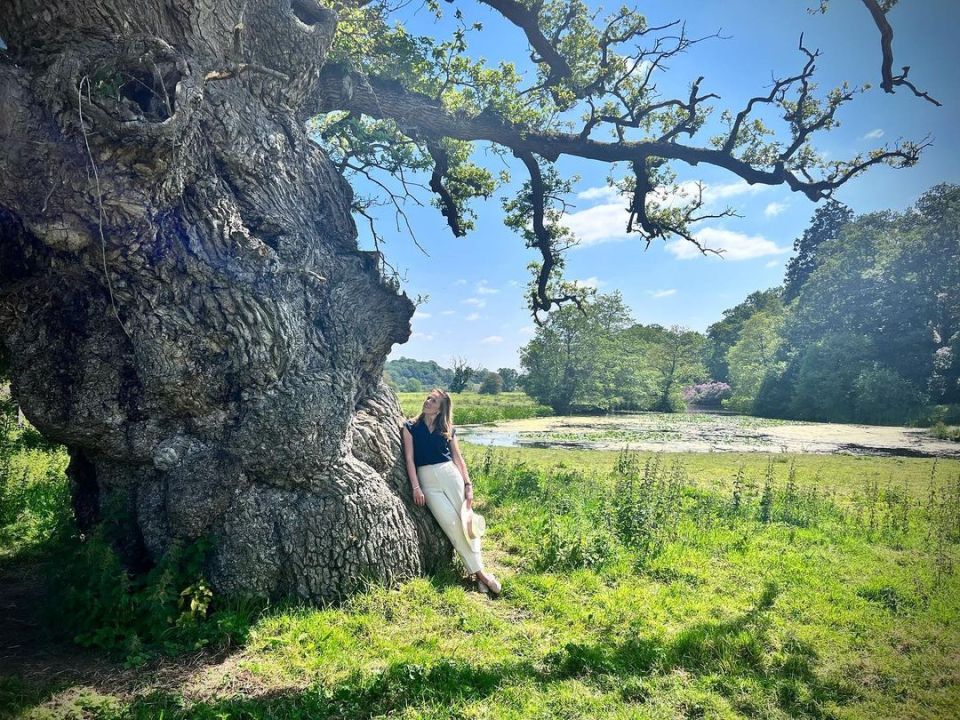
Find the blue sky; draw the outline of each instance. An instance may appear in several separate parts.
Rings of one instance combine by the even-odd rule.
[[[896,171],[883,167],[874,169],[840,189],[835,196],[859,213],[888,208],[903,209],[936,182],[960,182],[956,151],[960,145],[960,91],[954,76],[960,66],[960,47],[953,33],[960,18],[960,3],[955,0],[904,0],[888,15],[895,30],[895,67],[911,64],[910,79],[945,104],[939,109],[901,88],[892,96],[881,91],[879,35],[860,0],[834,0],[826,17],[807,13],[816,1],[658,0],[640,5],[652,25],[685,17],[689,35],[706,35],[720,30],[727,39],[706,41],[672,62],[658,84],[664,96],[684,96],[692,80],[704,74],[701,90],[721,95],[715,109],[739,110],[750,96],[767,91],[772,77],[795,73],[804,62],[796,47],[802,30],[807,47],[821,49],[816,77],[822,89],[844,82],[874,86],[840,111],[841,126],[814,139],[815,149],[831,158],[847,157],[901,137],[918,140],[929,135],[934,143],[915,168]],[[626,236],[624,201],[606,189],[607,165],[562,157],[557,166],[565,176],[580,176],[568,224],[581,239],[581,245],[567,253],[567,277],[598,287],[602,292],[621,291],[637,322],[684,326],[701,331],[751,292],[779,284],[795,238],[805,229],[816,205],[783,187],[749,186],[734,176],[712,168],[673,167],[680,182],[702,181],[715,209],[729,205],[744,217],[705,221],[695,228],[699,240],[726,251],[723,258],[701,256],[681,241],[659,242],[648,247],[637,235]],[[407,213],[424,255],[385,211],[380,222],[388,261],[404,273],[407,294],[430,296],[413,317],[411,340],[394,348],[390,358],[405,356],[448,364],[453,355],[492,369],[519,366],[518,349],[530,339],[534,328],[522,295],[529,276],[526,265],[537,257],[503,224],[500,198],[514,193],[524,177],[521,167],[512,167],[513,181],[487,202],[477,204],[477,228],[466,238],[453,238],[436,208],[408,205]],[[495,62],[504,58],[522,63],[525,43],[520,31],[473,3],[457,3],[467,21],[482,20],[485,30],[472,37],[471,53]],[[416,33],[437,32],[432,18],[426,10],[411,6],[404,10],[405,23]],[[475,158],[497,170],[503,163],[479,148]],[[358,223],[361,245],[372,245],[364,224]],[[711,133],[708,126],[693,141],[705,145]]]

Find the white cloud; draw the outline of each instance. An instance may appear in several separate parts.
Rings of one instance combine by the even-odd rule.
[[[877,128],[865,134],[862,139],[869,140],[874,139],[878,139],[884,136],[885,133],[883,129]]]
[[[482,308],[486,306],[486,301],[475,297],[471,297],[461,301],[463,305],[464,304],[474,306],[478,308]]]
[[[430,313],[417,310],[414,317],[416,319],[427,319],[432,317],[432,314]]]
[[[535,327],[531,325],[527,325],[519,329],[518,333],[522,335],[532,335],[536,333]]]
[[[564,216],[563,222],[579,240],[581,247],[630,238],[626,228],[629,215],[627,210],[630,200],[629,196],[619,194],[616,189],[605,186],[587,189],[577,195],[582,199],[604,199],[603,203]],[[771,186],[757,184],[751,185],[742,179],[729,183],[713,185],[694,181],[681,182],[674,188],[660,187],[648,196],[648,202],[667,208],[680,207],[700,197],[705,206],[720,202],[726,202],[735,197],[746,195],[755,195],[769,190]]]
[[[466,280],[461,278],[453,282],[453,286],[459,286],[466,285],[467,281]]]
[[[415,340],[417,339],[427,341],[431,341],[434,339],[434,335],[431,333],[422,333],[416,332],[411,334],[410,340]]]
[[[625,203],[618,202],[599,205],[584,210],[565,215],[562,221],[579,240],[581,246],[587,246],[609,241],[627,238],[626,227],[628,216]]]
[[[495,344],[503,342],[503,338],[501,336],[493,335],[485,338],[480,341],[481,344]]]
[[[618,198],[620,194],[616,187],[606,186],[593,187],[578,193],[576,197],[579,199],[590,200],[602,199],[605,200],[612,200]]]
[[[595,276],[590,277],[585,279],[575,280],[574,283],[581,287],[592,289],[598,289],[608,284],[607,282],[599,279]]]
[[[774,217],[785,211],[790,204],[786,202],[769,202],[764,209],[764,215],[767,217]]]
[[[510,287],[519,287],[520,285],[519,281],[514,280],[510,280],[509,283],[508,283]]]
[[[664,289],[666,290],[646,291],[655,299],[657,299],[671,296],[676,294],[677,290],[675,289]]]
[[[777,246],[774,242],[758,235],[748,235],[724,229],[707,227],[693,234],[699,243],[706,248],[717,250],[723,250],[722,257],[728,260],[737,261],[787,253],[791,248]],[[681,239],[673,239],[666,244],[666,249],[680,260],[692,259],[701,256],[701,252],[694,244]]]
[[[475,321],[479,319],[480,319],[481,315],[479,313],[475,312],[468,315],[465,319],[468,321]]]
[[[446,316],[455,315],[457,311],[453,310],[451,310],[447,309],[449,310],[444,310],[439,314]]]
[[[765,265],[766,268],[774,268],[780,266],[780,261],[776,260],[770,260],[772,261],[768,261]]]
[[[498,289],[489,287],[486,280],[481,280],[476,286],[476,292],[483,295],[494,294],[498,293],[500,291]]]
[[[755,195],[769,190],[772,186],[760,184],[750,184],[741,179],[730,183],[715,185],[703,184],[703,199],[706,204],[720,200],[724,200],[742,195]],[[680,183],[688,193],[695,193],[697,189],[695,182]]]

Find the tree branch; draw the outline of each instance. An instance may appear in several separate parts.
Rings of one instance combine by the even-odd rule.
[[[886,93],[894,93],[895,86],[903,85],[911,89],[916,96],[923,98],[937,106],[943,105],[927,93],[921,91],[911,82],[906,79],[911,67],[905,65],[900,75],[895,76],[892,71],[893,59],[892,43],[893,39],[893,29],[886,17],[885,12],[877,0],[862,0],[872,17],[880,33],[882,57],[881,73],[882,77],[881,86]]]
[[[518,153],[534,153],[552,161],[564,154],[608,163],[641,161],[652,157],[683,162],[692,166],[704,163],[725,169],[751,184],[778,185],[783,184],[815,201],[826,198],[848,178],[881,161],[904,168],[916,163],[920,153],[929,143],[919,144],[907,143],[873,155],[869,160],[853,162],[818,180],[790,169],[782,159],[768,167],[758,166],[735,156],[726,146],[720,149],[685,145],[677,142],[656,140],[602,142],[583,137],[579,134],[530,130],[510,124],[491,111],[472,116],[447,111],[437,100],[407,90],[399,83],[370,76],[351,83],[353,90],[350,94],[344,92],[344,78],[355,73],[341,66],[327,65],[322,71],[318,86],[320,107],[327,111],[344,109],[382,119],[390,118],[419,137],[450,138],[470,141],[484,140],[500,144]]]
[[[540,251],[543,261],[538,272],[536,286],[531,293],[530,301],[536,323],[541,325],[543,320],[539,315],[539,311],[548,312],[555,305],[559,307],[568,302],[573,302],[583,312],[583,302],[581,297],[575,293],[553,296],[548,292],[549,283],[558,265],[558,261],[552,236],[545,224],[545,188],[542,174],[538,163],[532,153],[519,151],[514,153],[524,164],[530,176],[531,203],[533,210],[532,226],[533,238],[533,246]]]
[[[550,78],[546,85],[553,84],[572,75],[571,70],[566,60],[543,33],[539,25],[538,15],[541,3],[537,2],[533,5],[533,9],[529,9],[520,3],[513,0],[478,0],[483,4],[487,5],[498,12],[524,32],[530,44],[539,56],[536,60],[547,64],[550,69]]]
[[[426,145],[429,153],[435,163],[430,182],[430,188],[439,197],[441,205],[441,213],[446,219],[455,237],[463,237],[466,233],[462,226],[460,214],[456,202],[448,190],[443,184],[443,180],[449,169],[449,158],[445,150],[433,141],[428,141]]]

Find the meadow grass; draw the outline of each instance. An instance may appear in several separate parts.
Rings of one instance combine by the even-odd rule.
[[[48,442],[28,424],[18,425],[15,405],[7,398],[0,396],[0,564],[28,556],[46,543],[69,519],[69,493],[64,474],[68,461],[66,449]]]
[[[554,415],[550,407],[539,404],[523,392],[504,392],[494,395],[489,395],[470,392],[452,394],[455,425],[468,425]],[[419,414],[428,391],[413,393],[397,393],[404,416],[413,417]]]
[[[338,607],[268,606],[249,614],[240,647],[223,662],[174,682],[151,678],[151,664],[143,668],[143,690],[135,692],[0,677],[0,716],[103,718],[679,718],[954,718],[960,703],[960,462],[840,456],[681,454],[481,448],[464,444],[481,511],[489,522],[484,554],[505,583],[504,596],[495,602],[473,591],[456,569],[391,588],[372,587]],[[222,622],[228,609],[212,611],[209,622]]]
[[[703,488],[720,492],[729,491],[740,467],[748,483],[759,483],[765,474],[767,466],[771,463],[784,484],[793,466],[795,481],[805,488],[817,488],[822,494],[836,496],[840,501],[861,497],[873,488],[905,490],[915,499],[925,498],[930,488],[931,472],[942,478],[960,476],[960,460],[849,455],[831,455],[747,452],[716,452],[712,453],[670,453],[665,457],[681,461],[692,478]],[[508,463],[520,464],[543,471],[555,468],[575,468],[589,475],[605,475],[611,473],[616,466],[620,452],[615,450],[570,449],[562,448],[498,448],[495,453]],[[471,464],[482,457],[488,449],[464,443],[466,458]]]

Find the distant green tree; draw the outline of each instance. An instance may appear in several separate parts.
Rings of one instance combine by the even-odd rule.
[[[818,249],[823,243],[838,237],[842,228],[853,219],[853,211],[838,201],[831,199],[816,209],[809,227],[794,242],[794,255],[787,264],[783,292],[783,301],[788,302],[796,298],[802,286],[820,263],[821,258]]]
[[[470,366],[465,359],[455,356],[452,360],[452,365],[453,377],[449,385],[450,392],[457,393],[463,392],[466,388],[468,383],[475,373],[475,369]]]
[[[912,383],[893,370],[878,363],[874,363],[863,368],[854,382],[853,390],[854,408],[854,419],[858,422],[877,424],[899,424],[913,420],[921,413],[925,398],[924,394]]]
[[[434,361],[422,361],[406,358],[388,361],[385,366],[385,379],[398,389],[406,389],[409,379],[416,378],[423,388],[445,388],[449,386],[453,376],[452,371],[442,367]]]
[[[630,323],[630,316],[619,292],[608,295],[597,295],[593,301],[585,304],[583,313],[575,306],[566,306],[552,313],[543,325],[539,327],[529,343],[521,349],[521,365],[527,374],[524,383],[525,391],[541,403],[550,405],[557,413],[568,413],[575,407],[579,409],[599,409],[607,407],[609,399],[602,390],[610,385],[610,379],[617,374],[623,356],[616,350],[617,337]]]
[[[710,377],[716,381],[730,382],[729,368],[727,362],[727,353],[738,341],[742,327],[755,313],[767,311],[781,312],[783,306],[780,287],[751,293],[743,302],[732,308],[724,311],[722,319],[708,327],[706,334],[705,360]]]
[[[656,398],[652,409],[663,412],[672,412],[685,409],[686,404],[682,397],[682,386],[706,379],[707,371],[703,361],[704,336],[699,333],[676,326],[661,331],[658,337],[647,348],[646,359],[654,374],[656,389]]]
[[[797,374],[791,401],[790,411],[793,416],[801,419],[819,421],[852,422],[856,420],[855,396],[855,383],[862,371],[870,366],[869,358],[874,357],[875,351],[872,340],[868,337],[851,333],[838,332],[826,336],[806,347],[798,360]]]
[[[920,417],[919,402],[941,404],[960,403],[960,198],[960,186],[938,185],[923,195],[913,208],[903,213],[886,212],[869,214],[847,221],[835,237],[824,236],[815,246],[816,259],[805,278],[799,273],[794,276],[802,280],[785,315],[778,361],[762,383],[753,410],[766,415],[792,415],[809,419],[897,423],[913,421]],[[846,216],[845,209],[835,209],[834,224]]]
[[[727,363],[733,395],[725,404],[728,408],[744,413],[752,413],[765,378],[771,373],[778,374],[783,369],[778,367],[778,352],[781,341],[780,333],[784,319],[783,309],[781,305],[779,310],[772,308],[756,313],[743,324],[736,343],[727,353]]]
[[[488,372],[481,383],[479,389],[480,394],[498,395],[503,389],[503,378],[496,372]]]
[[[510,368],[499,368],[497,371],[503,382],[503,391],[510,392],[517,390],[518,385],[519,373],[517,370]]]
[[[408,392],[421,392],[423,389],[423,385],[419,379],[414,377],[407,380],[403,387],[403,391]]]
[[[960,185],[941,184],[924,193],[915,205],[915,212],[905,214],[904,221],[921,239],[906,256],[900,272],[916,273],[931,299],[929,321],[933,343],[932,371],[928,379],[927,388],[934,402],[960,404]]]

